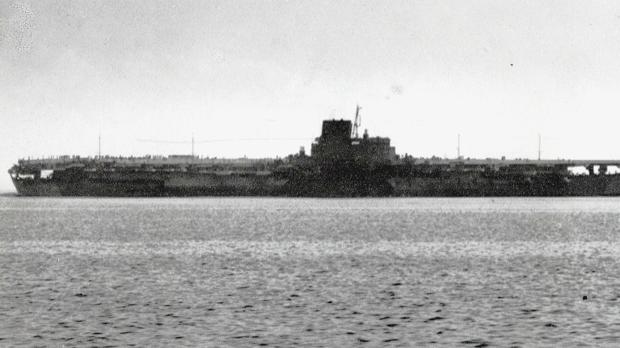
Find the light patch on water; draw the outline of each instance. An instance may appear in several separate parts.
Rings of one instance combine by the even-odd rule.
[[[130,209],[180,211],[214,211],[225,210],[279,212],[302,211],[311,212],[334,211],[344,212],[385,211],[457,212],[595,212],[600,213],[605,212],[620,213],[620,197],[484,197],[462,198],[439,197],[411,198],[362,198],[342,199],[296,198],[273,197],[269,198],[245,197],[204,197],[182,198],[132,198],[52,197],[0,197],[0,211],[48,211],[52,212],[65,211],[116,211]]]
[[[28,241],[0,242],[0,254],[29,253],[54,255],[59,254],[98,256],[131,255],[171,255],[204,256],[215,255],[252,257],[256,258],[289,257],[315,258],[325,256],[380,256],[433,258],[476,257],[508,258],[520,256],[541,256],[548,257],[589,256],[620,258],[620,244],[608,242],[531,242],[525,241],[513,242],[427,242],[387,241],[370,242],[356,241],[215,241],[164,241],[156,243],[132,242],[55,241]]]

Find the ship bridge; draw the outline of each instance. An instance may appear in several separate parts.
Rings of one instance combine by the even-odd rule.
[[[354,136],[353,125],[351,120],[329,120],[323,121],[321,136],[316,139],[311,148],[311,156],[321,161],[331,161],[336,162],[353,160],[368,163],[393,163],[397,158],[394,147],[390,145],[390,138],[384,137],[370,137],[366,130],[362,138]]]

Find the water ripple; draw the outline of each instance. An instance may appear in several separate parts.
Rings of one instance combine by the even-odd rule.
[[[279,242],[245,241],[174,241],[152,242],[104,242],[82,241],[34,241],[0,242],[0,253],[5,254],[17,253],[56,254],[67,254],[97,256],[124,255],[182,255],[193,256],[216,255],[237,255],[260,258],[271,257],[314,257],[344,255],[387,255],[397,257],[460,257],[464,256],[506,258],[525,255],[532,256],[557,257],[579,256],[590,257],[594,256],[615,258],[620,257],[620,243],[600,242],[478,242],[424,242],[382,241],[376,242],[344,241],[285,241]]]

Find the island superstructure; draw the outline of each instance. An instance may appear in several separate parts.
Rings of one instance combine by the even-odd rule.
[[[620,160],[537,160],[416,158],[409,156],[398,156],[388,137],[371,137],[367,131],[359,135],[359,106],[354,120],[323,120],[321,135],[312,143],[310,156],[303,148],[297,153],[284,158],[236,159],[202,158],[192,155],[128,157],[108,156],[84,157],[66,156],[44,159],[21,159],[8,171],[19,195],[29,196],[294,196],[321,197],[400,196],[571,196],[620,195],[620,174],[608,173],[608,167],[620,167]],[[571,170],[574,166],[587,168],[587,174],[574,174]]]

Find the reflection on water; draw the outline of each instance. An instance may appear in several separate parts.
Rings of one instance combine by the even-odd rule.
[[[318,200],[308,199],[39,199],[0,197],[0,311],[6,319],[0,322],[0,346],[125,346],[129,345],[206,346],[376,346],[457,345],[475,347],[490,346],[575,345],[612,346],[620,342],[620,242],[620,199],[606,198],[569,199],[401,199]]]

